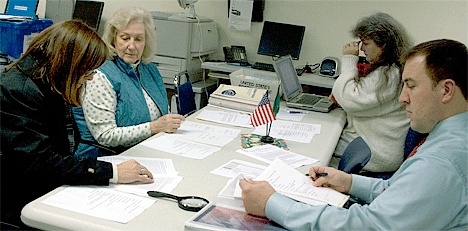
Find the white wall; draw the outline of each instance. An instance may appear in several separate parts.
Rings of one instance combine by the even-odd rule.
[[[400,1],[364,0],[281,0],[266,0],[264,15],[264,20],[268,20],[307,26],[300,58],[295,65],[320,62],[326,56],[340,56],[342,45],[352,39],[349,34],[349,30],[353,27],[357,20],[378,11],[386,12],[401,22],[413,37],[416,43],[439,38],[450,38],[468,44],[468,1],[424,0],[417,1],[411,0]],[[263,23],[259,22],[252,23],[251,32],[245,32],[231,31],[227,29],[227,0],[199,0],[195,6],[198,15],[213,19],[219,25],[220,39],[220,47],[219,52],[210,58],[217,59],[223,59],[222,46],[235,45],[244,45],[247,49],[247,54],[250,62],[259,61],[267,62],[272,58],[256,54]],[[101,25],[110,17],[115,10],[127,6],[140,6],[150,11],[162,11],[181,12],[182,10],[178,5],[177,0],[100,0],[105,2]],[[40,0],[38,12],[42,18],[45,11],[45,0]],[[0,0],[0,12],[2,12],[7,0]]]

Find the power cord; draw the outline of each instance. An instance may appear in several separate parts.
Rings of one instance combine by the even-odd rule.
[[[316,63],[311,65],[310,66],[307,62],[306,65],[301,65],[297,67],[296,68],[297,72],[302,74],[303,73],[312,73],[316,71],[316,68],[317,70],[320,66],[320,63]]]

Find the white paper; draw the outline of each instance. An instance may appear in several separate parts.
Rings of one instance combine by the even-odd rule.
[[[304,143],[310,143],[310,142],[315,134],[320,134],[321,126],[320,124],[311,124],[295,122],[280,120],[274,120],[271,125],[270,136],[276,138]],[[260,135],[265,136],[266,124],[257,127],[252,133]]]
[[[182,139],[166,134],[155,138],[144,141],[140,144],[158,150],[181,156],[197,159],[202,159],[222,149],[218,147]]]
[[[285,195],[290,195],[295,199],[308,204],[311,200],[322,202],[332,205],[341,207],[346,201],[350,197],[330,188],[320,187],[316,187],[312,185],[313,181],[308,177],[293,168],[277,158],[259,177],[255,179],[259,181],[264,180],[269,182],[276,191]]]
[[[202,120],[210,121],[213,122],[235,126],[251,128],[252,126],[250,122],[250,115],[243,113],[234,112],[204,109],[201,112],[196,118]]]
[[[277,158],[283,161],[292,167],[295,168],[306,165],[313,164],[319,161],[316,159],[301,155],[278,147],[274,145],[268,144],[264,144],[266,145],[257,146],[246,149],[241,149],[237,150],[237,152],[267,163],[270,164]]]
[[[43,200],[42,203],[79,213],[117,222],[126,223],[130,221],[152,205],[156,200],[113,190],[100,186],[88,186],[84,187],[76,186],[71,187],[71,186]]]
[[[175,134],[165,134],[156,138],[143,141],[141,144],[148,147],[177,155],[198,159],[202,159],[220,150],[224,146],[229,143],[237,137],[241,130],[237,129],[215,126],[199,123],[188,121],[184,121]]]
[[[179,173],[176,171],[172,161],[172,159],[157,158],[153,158],[137,157],[131,156],[115,155],[113,156],[108,156],[98,157],[98,160],[106,161],[117,165],[128,160],[133,159],[139,163],[144,166],[155,176],[175,176]]]
[[[124,192],[136,194],[142,196],[147,196],[147,191],[161,191],[169,193],[180,183],[183,177],[179,176],[175,168],[171,159],[149,158],[124,156],[119,155],[115,156],[110,156],[98,157],[99,160],[106,161],[117,165],[118,164],[127,160],[131,159],[135,160],[144,166],[152,173],[154,181],[153,183],[145,184],[146,183],[137,182],[129,184],[110,184],[108,188]]]
[[[240,31],[250,31],[252,14],[253,6],[253,0],[231,0],[229,12],[228,28],[230,29],[234,29]]]
[[[291,113],[286,109],[282,109],[282,107],[276,115],[276,118],[282,120],[297,121],[297,122],[302,120],[305,116],[308,113]],[[302,110],[298,110],[296,111],[301,111]],[[295,111],[297,110],[293,110]]]
[[[231,160],[227,163],[219,167],[212,171],[211,172],[211,173],[227,177],[232,178],[238,175],[238,174],[242,174],[249,177],[254,178],[261,174],[266,168],[266,166],[256,164],[240,160],[234,159],[232,160]]]
[[[201,123],[186,121],[181,124],[181,127],[173,134],[167,134],[171,136],[178,138],[197,142],[222,147],[224,146],[236,138],[239,134],[241,130],[240,129],[236,129],[218,126],[209,125]]]

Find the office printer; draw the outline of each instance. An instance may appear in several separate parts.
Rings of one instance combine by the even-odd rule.
[[[177,13],[155,11],[151,12],[156,28],[156,56],[154,61],[158,66],[165,84],[173,84],[174,76],[179,72],[187,70],[192,82],[196,82],[202,78],[201,62],[198,57],[204,57],[210,54],[217,52],[219,40],[217,25],[213,20],[200,16],[196,19],[184,17]]]

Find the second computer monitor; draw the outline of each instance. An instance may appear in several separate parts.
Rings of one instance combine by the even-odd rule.
[[[101,17],[104,6],[104,2],[96,1],[81,0],[77,0],[75,4],[75,6],[73,14],[73,19],[77,19],[81,20],[91,27],[97,31],[99,27]]]
[[[275,57],[281,57],[286,55],[290,55],[295,60],[299,59],[302,43],[305,31],[305,26],[295,25],[290,24],[266,21],[264,23],[258,50],[257,54]]]

